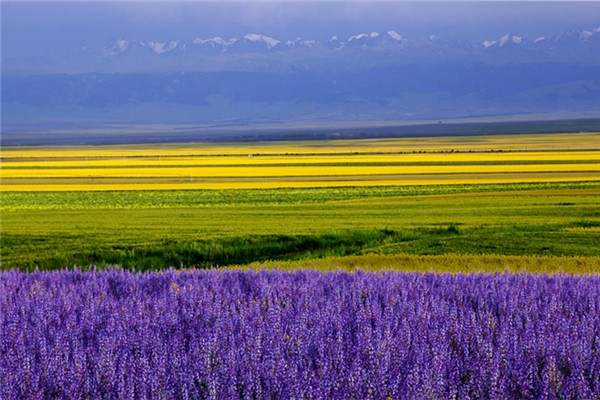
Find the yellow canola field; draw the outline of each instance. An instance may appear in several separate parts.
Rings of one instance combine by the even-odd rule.
[[[195,167],[165,168],[161,167],[145,168],[87,168],[75,169],[71,168],[49,169],[1,169],[0,178],[109,178],[113,177],[126,178],[154,178],[187,177],[223,178],[228,177],[291,177],[379,175],[428,174],[494,173],[543,172],[596,172],[600,173],[600,164],[589,164],[566,164],[494,165],[439,165],[379,166],[264,166],[257,167],[251,166],[227,167]]]
[[[520,162],[525,164],[529,162],[546,162],[587,161],[600,163],[600,153],[591,151],[569,152],[512,152],[490,153],[448,153],[392,154],[320,155],[243,156],[220,156],[138,157],[134,158],[109,156],[99,159],[95,158],[89,159],[82,158],[62,160],[41,157],[33,160],[27,157],[27,161],[17,158],[5,158],[2,162],[2,169],[7,170],[15,168],[53,168],[62,167],[67,168],[100,167],[189,166],[210,166],[280,164],[332,164],[355,163],[450,163],[481,162],[485,163]]]
[[[600,133],[578,134],[521,135],[465,137],[413,138],[226,144],[180,144],[60,147],[13,147],[0,149],[0,191],[139,190],[281,188],[458,184],[480,184],[538,182],[600,181]]]

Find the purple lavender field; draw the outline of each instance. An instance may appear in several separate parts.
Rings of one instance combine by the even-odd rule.
[[[115,270],[99,272],[0,273],[0,399],[145,399],[325,399],[483,399],[544,398],[587,399],[600,398],[600,277],[509,275],[473,275],[366,273],[175,271],[140,273]]]

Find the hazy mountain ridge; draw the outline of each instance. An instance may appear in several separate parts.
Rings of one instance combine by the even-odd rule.
[[[92,120],[151,123],[162,122],[183,122],[229,124],[275,123],[295,121],[352,121],[453,118],[463,117],[539,113],[600,112],[600,28],[568,32],[549,38],[526,38],[513,33],[476,43],[434,36],[419,40],[406,39],[395,31],[329,38],[321,41],[301,39],[287,41],[261,34],[249,34],[233,39],[213,38],[162,42],[146,41],[133,43],[123,39],[115,39],[103,48],[83,49],[80,53],[59,60],[53,67],[44,57],[20,60],[30,68],[18,69],[18,63],[3,69],[2,82],[3,124],[26,121],[50,121]]]
[[[221,37],[185,39],[132,41],[125,38],[115,38],[102,47],[86,47],[53,56],[34,55],[20,58],[2,59],[3,69],[8,74],[41,73],[131,72],[188,70],[206,71],[238,69],[280,68],[284,66],[308,64],[314,66],[323,61],[344,63],[350,59],[353,63],[367,56],[376,59],[369,61],[376,64],[421,62],[442,59],[446,61],[499,63],[522,62],[548,62],[553,61],[592,64],[600,64],[600,26],[592,29],[565,32],[551,36],[527,37],[514,33],[477,42],[442,37],[432,34],[425,38],[409,39],[394,30],[382,32],[359,33],[348,37],[336,35],[324,40],[296,38],[292,39],[281,39],[258,33],[249,33],[243,36],[226,39]]]

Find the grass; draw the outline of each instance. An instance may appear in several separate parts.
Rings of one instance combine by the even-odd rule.
[[[68,210],[79,209],[152,208],[176,208],[237,205],[246,204],[285,204],[314,203],[375,198],[446,195],[461,196],[481,195],[492,196],[499,194],[503,195],[508,191],[515,195],[531,194],[536,195],[552,194],[600,196],[600,182],[558,182],[552,183],[471,184],[451,185],[433,185],[423,186],[415,185],[380,187],[308,188],[289,188],[246,190],[200,190],[146,191],[86,191],[40,192],[0,192],[0,211],[25,210],[64,209]],[[564,205],[573,205],[574,203],[567,201]]]
[[[540,173],[492,174],[453,174],[421,175],[354,176],[294,177],[261,177],[239,178],[148,178],[116,178],[102,179],[98,178],[13,180],[3,179],[3,191],[26,191],[30,192],[63,191],[78,191],[82,192],[101,191],[206,190],[267,189],[293,189],[371,187],[462,185],[474,184],[478,185],[528,183],[540,183],[587,182],[598,181],[598,172],[544,172]]]
[[[513,273],[560,274],[572,274],[576,275],[597,274],[600,270],[600,257],[591,257],[541,256],[537,255],[533,256],[483,255],[459,254],[427,255],[401,254],[386,255],[376,254],[365,254],[348,256],[332,256],[316,259],[310,259],[287,261],[281,260],[263,262],[259,261],[248,264],[231,266],[230,269],[257,270],[300,270],[307,269],[325,272],[342,270],[347,271],[368,271],[372,272],[387,271],[418,272],[423,273]]]
[[[377,188],[286,190],[158,192],[54,193],[3,193],[2,229],[2,268],[61,268],[74,266],[121,264],[128,268],[143,269],[173,266],[200,266],[242,264],[260,260],[290,260],[369,253],[430,255],[441,254],[496,254],[599,257],[599,234],[595,229],[600,223],[597,183],[552,185],[480,186],[478,192],[456,193],[462,187],[443,188]],[[121,205],[111,202],[122,197]]]

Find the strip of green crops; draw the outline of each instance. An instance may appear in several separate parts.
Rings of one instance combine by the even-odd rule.
[[[314,203],[371,198],[380,198],[404,196],[417,196],[462,193],[479,193],[501,191],[546,190],[577,190],[600,189],[600,182],[567,182],[565,183],[526,183],[504,184],[417,186],[382,187],[307,188],[297,189],[258,189],[147,191],[108,191],[86,192],[0,192],[0,211],[21,210],[79,209],[114,208],[171,208],[209,206],[222,206],[246,204],[287,204]]]
[[[0,253],[3,269],[49,269],[93,265],[102,266],[118,264],[131,269],[143,270],[170,267],[209,267],[275,260],[308,260],[317,258],[366,254],[396,255],[401,254],[420,255],[478,254],[582,258],[584,264],[580,269],[600,272],[596,261],[600,255],[600,202],[597,196],[599,183],[493,185],[463,185],[432,187],[393,187],[377,188],[186,191],[34,193],[2,193],[2,215]]]

